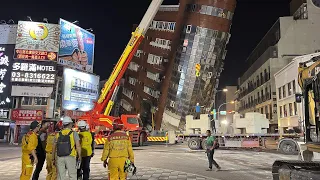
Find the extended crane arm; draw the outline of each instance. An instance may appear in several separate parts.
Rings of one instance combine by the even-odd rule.
[[[131,38],[120,58],[118,62],[112,72],[109,78],[102,89],[101,94],[93,110],[93,114],[101,114],[105,108],[104,115],[109,115],[113,105],[116,94],[118,90],[119,83],[131,61],[131,60],[148,29],[160,6],[164,0],[153,0],[150,5],[139,25],[133,33]]]

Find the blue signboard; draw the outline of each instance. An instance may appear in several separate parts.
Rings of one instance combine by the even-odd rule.
[[[95,35],[67,21],[60,19],[61,30],[60,43],[59,56],[58,63],[67,66],[81,70],[89,72],[93,72],[94,56],[94,51]]]

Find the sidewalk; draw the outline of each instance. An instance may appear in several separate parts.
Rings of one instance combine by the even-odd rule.
[[[0,147],[17,147],[20,145],[16,143],[14,144],[12,144],[5,142],[0,142]]]

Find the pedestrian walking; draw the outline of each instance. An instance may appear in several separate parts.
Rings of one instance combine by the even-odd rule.
[[[46,158],[46,154],[45,149],[46,145],[47,131],[50,124],[49,122],[45,122],[43,121],[41,125],[40,130],[38,134],[38,145],[36,149],[37,156],[38,158],[38,162],[36,166],[36,168],[33,174],[32,180],[38,180],[39,178],[40,172],[41,172]]]
[[[209,169],[206,170],[208,171],[212,171],[212,165],[214,165],[217,169],[217,171],[221,169],[221,168],[214,159],[214,150],[217,146],[218,144],[216,138],[211,134],[211,130],[207,130],[207,134],[206,147],[206,151],[209,163]]]
[[[127,161],[131,162],[133,166],[134,160],[134,155],[133,153],[131,141],[129,137],[125,132],[121,131],[123,129],[123,125],[121,121],[117,119],[113,123],[113,130],[115,130],[115,132],[109,136],[108,137],[105,143],[101,160],[103,161],[103,163],[104,167],[108,166],[109,175],[109,180],[126,180],[127,174],[124,167]]]
[[[68,171],[69,179],[70,180],[77,180],[77,171],[78,163],[81,163],[81,152],[80,139],[78,133],[72,130],[73,126],[73,122],[71,118],[67,116],[66,116],[62,118],[63,128],[56,136],[55,138],[55,142],[53,148],[53,152],[57,152],[57,160],[56,158],[55,160],[55,156],[56,155],[52,154],[53,163],[56,159],[56,166],[57,166],[58,174],[58,180],[63,180],[67,179],[66,176],[66,170]]]
[[[90,165],[91,157],[93,157],[94,153],[94,147],[93,143],[94,143],[93,139],[93,135],[88,131],[87,126],[88,126],[86,122],[84,121],[79,121],[78,123],[78,127],[80,131],[79,133],[81,148],[81,159],[82,157],[80,169],[78,169],[78,179],[81,178],[84,180],[89,180],[90,172]]]
[[[38,163],[38,160],[36,152],[36,148],[38,144],[37,134],[40,129],[39,123],[37,121],[33,121],[30,126],[30,131],[22,137],[22,169],[20,177],[20,180],[30,180],[33,170],[33,166]]]
[[[47,138],[46,149],[45,147],[46,155],[46,163],[47,175],[46,180],[56,180],[57,178],[57,172],[56,163],[52,161],[57,158],[54,158],[53,160],[53,156],[57,157],[55,152],[53,152],[53,148],[55,141],[55,137],[59,132],[62,128],[62,123],[60,120],[55,126],[54,132],[50,133]]]

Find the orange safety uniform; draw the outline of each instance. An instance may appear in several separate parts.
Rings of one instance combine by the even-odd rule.
[[[127,175],[128,174],[124,172],[124,168],[125,162],[128,158],[133,164],[134,162],[134,155],[133,153],[131,141],[129,137],[125,132],[121,131],[116,131],[108,137],[105,143],[101,160],[106,161],[109,157],[108,164],[109,176],[109,180],[126,180]]]
[[[50,134],[49,135],[47,138],[47,142],[45,150],[46,150],[46,163],[47,175],[46,180],[56,180],[57,178],[57,169],[55,165],[54,165],[52,153],[53,146],[55,142],[55,140],[56,132],[54,132]]]
[[[29,131],[28,133],[23,136],[22,143],[22,171],[20,176],[20,180],[30,180],[31,177],[33,172],[33,165],[31,161],[30,156],[32,156],[31,152],[34,150],[36,150],[36,148],[38,145],[38,138],[36,133],[32,131]]]

